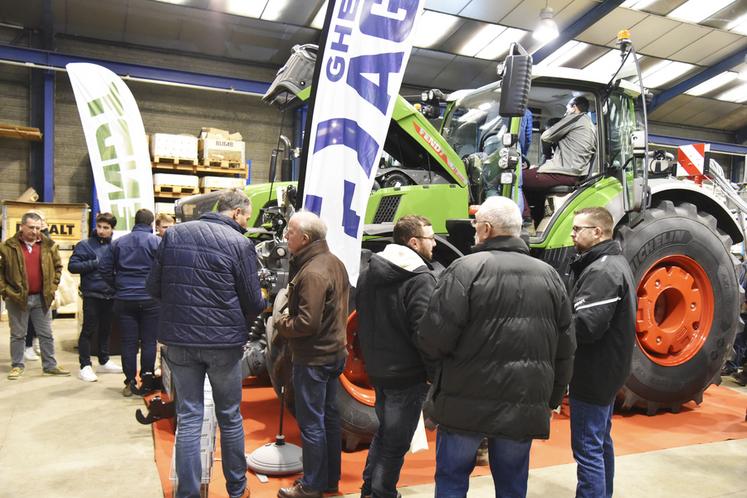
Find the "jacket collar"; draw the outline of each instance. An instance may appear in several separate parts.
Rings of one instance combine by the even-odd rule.
[[[153,229],[152,226],[145,224],[137,224],[132,228],[132,232],[137,232],[135,231],[153,233]]]
[[[301,269],[303,266],[315,257],[321,254],[328,253],[329,249],[326,240],[317,240],[304,247],[301,251],[291,257],[290,263],[291,267],[291,272],[294,273]]]
[[[578,275],[593,262],[602,257],[608,255],[618,255],[622,254],[621,244],[616,240],[611,239],[598,243],[585,252],[576,256],[571,262],[571,266],[575,274]]]
[[[472,247],[470,252],[474,253],[486,251],[494,251],[517,252],[527,254],[529,254],[529,248],[523,240],[517,237],[509,236],[496,236]]]
[[[18,247],[18,248],[22,248],[25,243],[21,237],[20,230],[15,236],[8,239],[6,241],[7,244]],[[41,239],[37,241],[42,247],[49,247],[54,244],[52,240],[46,237],[41,237]]]
[[[243,235],[247,230],[242,227],[234,220],[222,214],[213,212],[202,214],[198,220],[206,222],[226,225],[231,228]]]

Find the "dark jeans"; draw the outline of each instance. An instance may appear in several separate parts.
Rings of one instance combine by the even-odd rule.
[[[726,362],[726,366],[737,369],[743,365],[747,359],[746,355],[747,351],[747,324],[745,328],[736,335],[733,346],[735,354],[733,359],[731,359]],[[747,323],[747,318],[743,314],[741,319]]]
[[[341,428],[337,402],[338,378],[343,370],[345,359],[343,358],[333,364],[318,366],[312,366],[293,364],[292,374],[295,393],[295,414],[300,429],[303,446],[303,472],[302,483],[305,488],[318,491],[337,487],[341,473]]]
[[[466,497],[469,486],[469,477],[475,465],[477,449],[484,437],[480,435],[470,435],[454,433],[439,429],[437,434],[436,457],[435,498],[455,498]],[[489,461],[495,489],[495,497],[525,498],[527,491],[529,457],[532,440],[518,441],[508,439],[489,437],[488,442]]]
[[[31,320],[29,320],[26,337],[25,338],[25,347],[28,348],[32,347],[34,338],[37,337],[33,324]]]
[[[528,168],[523,171],[523,191],[525,198],[525,203],[523,212],[523,216],[526,220],[531,215],[536,227],[544,216],[544,207],[545,199],[550,188],[555,186],[562,185],[574,186],[581,180],[579,177],[560,174],[546,173],[539,173],[537,168]]]
[[[386,389],[375,387],[376,397],[375,409],[379,425],[371,443],[363,474],[362,495],[372,495],[377,498],[397,498],[396,486],[399,479],[401,469],[419,420],[422,407],[428,388],[428,384],[422,383],[403,389]]]
[[[571,428],[571,441],[574,458],[577,463],[577,479],[576,498],[592,498],[611,497],[613,493],[614,465],[614,450],[611,435],[611,419],[614,405],[604,406],[590,404],[571,398],[569,399],[571,414],[570,418]]]
[[[121,336],[121,349],[122,365],[125,376],[125,383],[127,384],[135,381],[137,370],[137,358],[138,346],[141,351],[140,367],[141,373],[153,372],[155,364],[159,311],[159,307],[156,301],[152,300],[135,301],[115,300],[113,306],[115,318],[118,324]]]
[[[91,365],[91,340],[95,333],[98,338],[99,349],[98,350],[98,360],[100,365],[107,363],[109,359],[109,338],[112,326],[112,318],[113,300],[90,297],[83,297],[83,322],[78,344],[80,368]]]
[[[242,394],[242,380],[240,362],[242,355],[242,347],[222,349],[184,347],[171,345],[164,349],[164,357],[170,369],[176,394],[177,433],[175,447],[175,465],[178,482],[176,497],[181,498],[199,498],[202,470],[200,454],[200,443],[204,413],[204,381],[206,374],[210,381],[216,416],[220,428],[221,460],[229,497],[241,496],[246,486],[246,468],[244,434],[240,409]]]

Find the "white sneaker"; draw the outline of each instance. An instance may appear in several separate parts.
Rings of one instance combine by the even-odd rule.
[[[38,337],[34,337],[32,340],[32,347],[34,352],[38,355],[40,355],[41,354],[40,349],[40,345]]]
[[[109,359],[105,364],[99,366],[97,371],[104,373],[122,373],[123,371],[121,366]]]
[[[94,382],[98,380],[98,379],[91,366],[87,365],[79,371],[78,377],[82,380],[86,382]]]
[[[26,347],[24,351],[24,359],[30,361],[38,361],[39,357],[32,347]]]

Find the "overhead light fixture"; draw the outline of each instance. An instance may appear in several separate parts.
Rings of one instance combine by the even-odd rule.
[[[477,31],[457,52],[461,55],[473,57],[487,46],[501,34],[506,28],[502,26],[494,24],[484,24],[484,26]]]
[[[694,96],[701,96],[710,93],[715,90],[736,79],[738,75],[734,72],[730,71],[726,71],[696,86],[685,92],[686,94]]]
[[[523,30],[514,28],[506,28],[499,35],[484,48],[476,54],[476,57],[481,59],[494,60],[498,59],[507,52],[512,42],[517,42],[525,36],[527,32]]]
[[[565,44],[539,63],[538,66],[547,67],[559,67],[564,66],[564,64],[574,58],[590,46],[585,43],[572,40]]]
[[[264,10],[268,2],[267,0],[255,0],[251,1],[241,0],[226,0],[224,10],[226,13],[245,17],[259,18]]]
[[[736,19],[726,26],[726,30],[731,31],[738,34],[747,35],[747,14],[745,14]]]
[[[716,97],[717,99],[731,102],[740,103],[747,102],[747,83],[740,85],[725,92]]]
[[[584,71],[588,71],[593,74],[601,75],[604,78],[610,78],[620,66],[621,60],[620,51],[616,49],[609,51],[594,61],[583,68]],[[621,77],[628,73],[628,69],[634,65],[633,57],[629,57],[625,64],[618,74]],[[640,62],[647,58],[643,56],[638,56],[639,63]]]
[[[559,36],[559,31],[556,23],[554,19],[554,10],[549,5],[549,0],[548,0],[545,7],[540,12],[538,25],[533,34],[533,38],[543,43],[551,41]]]
[[[657,88],[669,82],[678,78],[693,69],[695,65],[674,61],[662,60],[642,73],[644,86],[648,88]]]
[[[736,0],[689,0],[678,7],[668,14],[667,17],[690,23],[698,23],[736,1]]]
[[[649,6],[657,0],[627,0],[620,5],[622,7],[638,10],[641,10]]]
[[[328,0],[325,0],[324,2],[317,12],[311,24],[311,27],[319,30],[323,29],[326,14],[328,6]]]
[[[420,18],[416,23],[417,27],[414,37],[413,45],[417,47],[426,48],[434,46],[447,35],[451,33],[453,26],[459,21],[458,17],[434,11],[424,10]]]

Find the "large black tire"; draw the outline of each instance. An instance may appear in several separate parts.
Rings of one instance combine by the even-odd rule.
[[[636,279],[639,297],[636,341],[633,353],[631,373],[621,393],[622,408],[642,407],[651,415],[662,409],[679,410],[681,405],[692,400],[699,404],[705,391],[711,384],[720,382],[720,369],[733,342],[739,322],[739,306],[740,290],[735,270],[735,260],[730,253],[731,239],[718,228],[716,219],[708,213],[698,211],[693,204],[683,203],[676,206],[670,201],[663,201],[657,206],[646,211],[643,220],[633,226],[619,226],[617,234]],[[681,333],[666,352],[657,349],[661,330]],[[681,295],[677,289],[678,285],[686,290]],[[669,287],[670,278],[674,287]]]

